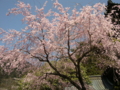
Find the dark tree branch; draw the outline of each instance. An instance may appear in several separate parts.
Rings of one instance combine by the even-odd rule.
[[[68,54],[69,58],[73,63],[76,67],[76,64],[73,58],[71,57],[70,52],[70,33],[68,29],[68,40],[67,44],[68,48]]]
[[[77,83],[72,80],[70,80],[72,79],[67,76],[59,73],[47,73],[47,74],[59,76],[64,79],[68,79],[66,80],[70,81],[70,83],[74,85],[78,90],[82,90],[82,89]]]

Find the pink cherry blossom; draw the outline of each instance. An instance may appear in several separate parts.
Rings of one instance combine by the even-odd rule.
[[[5,42],[6,46],[0,46],[0,54],[1,52],[0,59],[1,57],[0,65],[5,68],[4,69],[5,71],[10,72],[13,68],[17,68],[22,71],[26,64],[26,61],[31,62],[31,60],[34,61],[38,60],[39,62],[40,63],[47,62],[51,68],[56,72],[51,74],[57,75],[61,77],[66,77],[63,79],[66,79],[77,88],[80,90],[86,90],[85,85],[81,76],[80,63],[85,61],[86,60],[88,55],[92,52],[92,46],[96,46],[103,49],[105,55],[109,56],[112,59],[110,60],[114,60],[119,63],[117,59],[116,53],[120,54],[120,40],[119,38],[115,39],[112,37],[116,32],[111,29],[115,27],[111,23],[111,18],[106,18],[103,14],[105,8],[105,4],[98,3],[93,6],[85,6],[80,10],[78,10],[74,8],[71,13],[70,15],[69,12],[69,7],[65,7],[65,9],[57,0],[55,1],[57,2],[53,3],[55,7],[59,11],[55,11],[49,10],[46,14],[44,11],[46,3],[44,4],[42,8],[38,9],[36,6],[36,15],[31,13],[30,11],[31,7],[30,5],[19,1],[16,8],[11,9],[8,14],[21,14],[25,17],[21,20],[28,25],[25,28],[20,31],[15,30],[11,30],[7,32],[5,30],[1,29],[0,28],[0,33],[2,36],[0,40],[4,42]],[[74,68],[71,68],[76,70],[76,75],[79,82],[79,84],[75,82],[68,76],[63,73],[59,72],[59,69],[50,62],[52,61],[63,60],[63,64],[66,58],[70,60],[71,64],[69,65],[74,65]],[[81,42],[85,42],[85,46],[82,45]],[[101,62],[105,63],[105,62],[104,58]],[[7,62],[6,66],[4,66],[5,61],[6,62]],[[120,26],[116,26],[117,29]],[[77,58],[76,55],[80,57]],[[75,51],[70,51],[73,50]],[[117,67],[120,65],[116,66]],[[8,69],[9,66],[9,71]]]

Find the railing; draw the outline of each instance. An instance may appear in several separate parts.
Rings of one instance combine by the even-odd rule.
[[[73,86],[68,86],[67,88],[66,86],[64,90],[77,90],[79,89],[75,89],[77,88]]]

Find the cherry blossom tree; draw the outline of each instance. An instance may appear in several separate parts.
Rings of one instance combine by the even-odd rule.
[[[43,65],[45,61],[54,71],[55,72],[50,72],[47,74],[58,76],[66,80],[67,80],[79,90],[86,90],[86,86],[82,77],[82,72],[80,67],[81,63],[86,61],[89,56],[89,54],[95,50],[96,50],[95,47],[99,47],[99,53],[101,54],[97,56],[101,57],[100,55],[102,54],[109,56],[111,60],[117,61],[117,65],[111,64],[111,66],[115,66],[119,65],[118,58],[115,53],[120,54],[120,42],[119,38],[115,40],[112,36],[116,32],[110,29],[114,27],[113,24],[112,26],[109,16],[107,19],[103,14],[105,8],[105,4],[98,3],[93,6],[85,6],[81,9],[77,11],[78,10],[74,8],[72,11],[69,7],[63,7],[57,0],[53,3],[55,10],[49,10],[46,14],[44,11],[46,4],[46,2],[41,9],[36,7],[36,14],[32,14],[30,5],[19,1],[17,5],[17,8],[12,8],[7,15],[14,14],[16,15],[19,14],[23,15],[25,17],[21,20],[26,24],[26,27],[20,31],[14,30],[9,30],[8,32],[2,29],[0,29],[1,39],[5,44],[5,46],[1,46],[0,49],[0,65],[3,66],[6,71],[10,73],[13,69],[13,68],[17,68],[17,69],[22,71],[26,64],[23,64],[27,61],[29,62],[33,61],[38,63],[38,62],[42,65]],[[56,61],[63,60],[63,66],[66,59],[70,59],[71,64],[68,65],[72,67],[71,68],[75,70],[75,75],[78,81],[78,82],[73,81],[70,76],[59,71],[59,68],[57,68],[57,64],[52,64],[51,61]],[[105,63],[105,59],[98,59],[100,62]],[[85,45],[79,43],[85,42]],[[103,64],[98,64],[99,67]],[[71,72],[67,72],[66,70],[66,73],[73,73]]]

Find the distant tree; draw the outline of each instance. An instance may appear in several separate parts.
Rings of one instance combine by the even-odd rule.
[[[119,37],[120,39],[120,3],[115,3],[111,1],[113,0],[108,0],[108,3],[106,7],[106,11],[105,15],[106,17],[110,17],[112,21],[112,24],[115,26],[111,29],[115,31],[115,34],[113,36],[114,40],[119,40],[120,42]],[[112,88],[116,88],[116,85],[118,89],[116,90],[119,90],[120,86],[120,73],[119,75],[120,71],[120,68],[118,68],[110,67],[109,64],[106,70],[105,70],[102,76],[103,79],[106,79],[114,85],[111,85]],[[119,53],[116,51],[115,53],[118,60],[120,59],[120,53]]]
[[[116,39],[119,35],[120,37],[120,4],[119,3],[115,3],[111,1],[113,0],[108,0],[108,5],[107,3],[105,15],[106,17],[110,17],[112,21],[112,23],[114,26],[113,30],[117,31],[116,32],[114,36]]]
[[[106,7],[105,17],[107,18],[111,18],[111,19],[113,26],[112,30],[116,31],[115,32],[113,36],[113,40],[116,41],[117,39],[120,43],[120,3],[115,3],[111,1],[113,0],[108,0],[108,3]],[[116,51],[116,55],[118,59],[120,59],[120,55],[119,52]]]
[[[23,71],[26,64],[25,63],[26,61],[31,62],[36,65],[37,64],[42,65],[45,63],[43,62],[48,63],[49,67],[53,69],[53,72],[49,72],[48,75],[58,76],[65,80],[66,80],[73,85],[79,90],[86,90],[86,85],[82,76],[81,63],[88,60],[90,53],[97,50],[93,47],[99,47],[98,55],[100,58],[103,54],[109,57],[112,61],[116,61],[116,64],[112,63],[111,66],[116,66],[116,68],[119,64],[118,58],[116,56],[116,51],[120,54],[120,43],[119,39],[115,39],[115,41],[111,36],[115,33],[110,29],[114,27],[113,26],[110,21],[110,18],[105,18],[103,14],[102,14],[104,10],[105,6],[102,4],[98,3],[93,6],[87,6],[83,7],[80,11],[73,9],[71,13],[68,12],[70,12],[68,7],[64,7],[56,0],[54,4],[53,3],[54,6],[58,11],[49,10],[47,13],[44,13],[44,9],[45,5],[41,8],[40,9],[36,8],[36,15],[31,12],[30,13],[31,6],[22,2],[17,3],[17,8],[15,8],[11,9],[7,15],[11,14],[12,13],[16,15],[17,14],[21,14],[25,17],[22,20],[27,26],[23,29],[21,31],[13,30],[8,31],[8,32],[2,29],[1,30],[0,34],[4,36],[0,39],[7,44],[6,45],[0,47],[0,56],[1,58],[0,63],[3,68],[4,66],[4,70],[10,73],[15,67],[18,71],[19,70]],[[66,59],[69,59],[71,64],[68,64],[71,68],[70,72],[61,72],[58,67],[57,64],[53,64],[52,61],[56,61],[63,60],[61,64],[65,67],[64,63]],[[102,66],[109,63],[106,63],[106,59],[102,59],[98,58],[97,60],[103,63],[105,63],[103,64],[99,63],[98,66]],[[77,80],[77,82],[72,79],[70,74],[68,74],[74,72],[71,70],[74,70],[75,76]],[[84,46],[79,43],[82,42],[82,41],[87,44]]]
[[[101,54],[101,50],[97,47],[94,46],[94,50],[90,53],[89,52],[87,60],[82,62],[82,64],[86,69],[87,76],[88,75],[102,75],[104,71],[107,67],[108,66],[116,62],[112,61],[111,60],[108,56],[103,54],[102,52]]]

